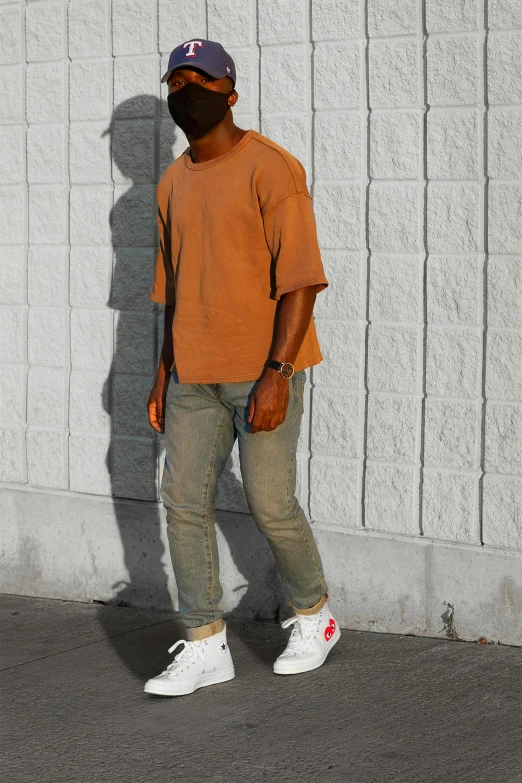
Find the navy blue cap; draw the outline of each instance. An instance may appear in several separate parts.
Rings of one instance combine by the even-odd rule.
[[[233,60],[220,43],[204,39],[192,39],[176,47],[170,54],[167,72],[162,76],[161,83],[166,82],[174,69],[192,66],[196,67],[216,78],[228,76],[233,80],[235,86],[236,78],[235,64]]]

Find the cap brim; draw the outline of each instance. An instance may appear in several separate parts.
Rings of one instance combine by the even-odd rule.
[[[186,60],[178,63],[172,66],[164,75],[161,80],[161,83],[167,82],[169,78],[173,71],[179,68],[187,68],[187,66],[192,68],[196,68],[206,73],[215,78],[221,78],[230,75],[218,69],[205,66],[206,67],[201,66],[197,63],[193,62],[188,64]]]

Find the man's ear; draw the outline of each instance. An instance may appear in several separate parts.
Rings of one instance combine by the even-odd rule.
[[[234,91],[230,93],[229,97],[233,97],[233,104],[234,106],[238,99],[238,95],[234,87],[229,88]]]

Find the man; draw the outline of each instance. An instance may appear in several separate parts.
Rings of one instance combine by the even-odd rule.
[[[160,493],[167,512],[169,546],[187,640],[179,640],[168,652],[184,645],[164,672],[146,682],[145,692],[160,695],[180,695],[235,677],[220,605],[221,593],[215,527],[216,485],[238,436],[241,473],[247,501],[254,520],[266,537],[286,586],[294,615],[282,627],[294,626],[287,647],[273,665],[276,674],[295,674],[319,667],[341,634],[327,604],[328,592],[319,553],[308,522],[295,496],[297,444],[303,407],[305,369],[322,361],[312,313],[316,294],[328,286],[318,247],[313,209],[303,165],[290,153],[253,129],[245,130],[234,125],[231,109],[237,102],[235,63],[218,42],[195,38],[173,49],[163,81],[168,83],[168,106],[175,123],[185,132],[189,146],[166,171],[157,187],[159,243],[151,300],[165,305],[164,340],[156,381],[148,401],[149,422],[156,431],[166,435],[166,457]]]

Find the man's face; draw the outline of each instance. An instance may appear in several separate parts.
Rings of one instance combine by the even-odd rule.
[[[237,97],[235,90],[230,94],[230,90],[233,89],[233,81],[227,76],[216,78],[194,66],[189,66],[185,68],[180,68],[173,71],[168,80],[168,90],[169,96],[190,83],[195,83],[208,90],[227,94],[227,102],[230,108],[236,103]],[[201,138],[205,136],[212,130],[213,126],[200,130],[186,133],[188,141]]]
[[[168,92],[169,94],[177,91],[190,82],[194,82],[208,89],[225,93],[229,92],[232,87],[232,82],[230,78],[226,76],[218,79],[194,67],[178,69],[173,71],[168,81]]]

